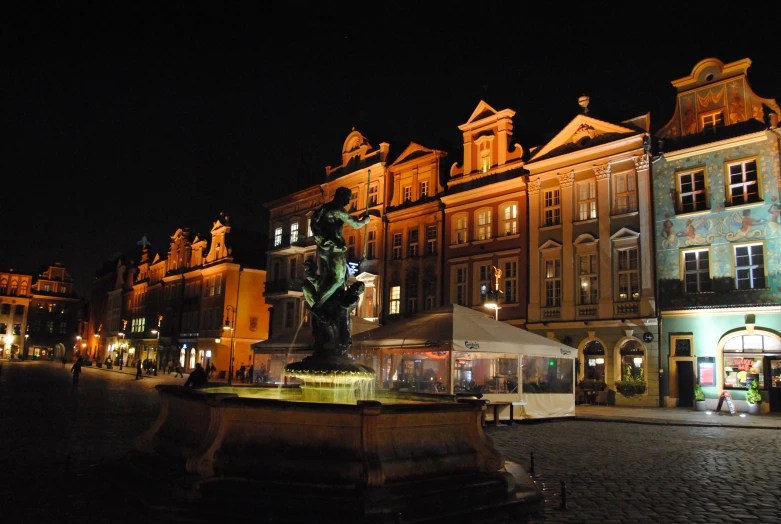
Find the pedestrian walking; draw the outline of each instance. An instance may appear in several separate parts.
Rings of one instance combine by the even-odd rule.
[[[184,385],[186,387],[190,386],[195,387],[202,387],[206,385],[208,381],[208,378],[206,372],[200,363],[196,363],[196,367],[190,374]]]
[[[177,365],[175,369],[175,378],[178,376],[183,378],[183,371],[181,365]]]
[[[62,356],[61,360],[62,364],[62,368],[64,368],[66,363],[66,357],[64,356]]]
[[[211,362],[209,368],[209,374],[208,372],[209,378],[213,378],[215,373],[216,373],[217,369],[213,362]]]
[[[135,379],[137,380],[142,379],[142,364],[140,358],[137,362],[136,369],[136,374]]]
[[[80,356],[73,365],[71,369],[71,373],[73,374],[73,384],[75,385],[78,383],[80,374],[82,370],[82,359]]]

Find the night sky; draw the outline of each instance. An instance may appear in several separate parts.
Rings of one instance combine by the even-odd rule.
[[[381,141],[391,143],[391,161],[412,141],[449,152],[448,164],[461,160],[460,124],[464,124],[481,99],[496,109],[516,110],[514,141],[526,149],[542,144],[579,113],[578,96],[590,95],[590,116],[616,122],[650,112],[653,131],[673,116],[676,91],[669,82],[689,74],[699,60],[712,57],[728,62],[750,57],[749,81],[757,95],[781,101],[780,12],[763,12],[747,3],[710,2],[690,9],[664,9],[662,3],[630,4],[603,2],[568,8],[561,2],[547,13],[534,3],[514,1],[471,4],[450,2],[381,4],[286,2],[283,6],[273,3],[187,2],[125,3],[105,2],[19,3],[0,20],[4,51],[2,92],[3,146],[2,220],[5,241],[0,252],[0,268],[35,274],[41,266],[61,261],[74,275],[79,293],[87,294],[96,270],[115,254],[132,249],[145,233],[153,251],[167,252],[170,235],[183,226],[205,236],[222,211],[236,227],[266,230],[264,202],[324,181],[326,165],[339,165],[344,140],[354,126],[377,148]]]

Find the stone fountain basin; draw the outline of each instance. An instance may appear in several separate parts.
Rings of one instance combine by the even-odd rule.
[[[485,401],[474,399],[463,399],[458,401],[372,400],[348,404],[301,402],[278,398],[264,398],[257,388],[224,387],[199,389],[158,385],[157,389],[162,398],[161,412],[153,426],[134,441],[135,451],[161,457],[169,463],[182,465],[182,472],[202,479],[201,485],[216,481],[255,483],[269,493],[270,482],[287,493],[330,493],[342,489],[367,512],[394,511],[401,503],[408,511],[413,500],[432,492],[453,507],[474,497],[493,508],[541,503],[542,496],[517,465],[507,464],[481,427]]]

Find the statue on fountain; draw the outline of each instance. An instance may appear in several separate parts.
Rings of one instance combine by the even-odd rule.
[[[312,217],[311,227],[317,246],[317,262],[308,262],[306,269],[306,281],[302,287],[304,297],[311,311],[312,326],[315,343],[313,355],[300,362],[286,366],[286,371],[346,371],[362,373],[373,371],[360,365],[357,369],[348,369],[355,366],[346,356],[351,344],[351,317],[366,287],[359,281],[347,287],[348,268],[347,261],[347,246],[341,232],[345,223],[356,229],[365,226],[370,220],[368,214],[357,220],[345,210],[351,199],[351,191],[344,187],[338,187],[332,200],[320,207]],[[326,365],[336,369],[320,370]]]

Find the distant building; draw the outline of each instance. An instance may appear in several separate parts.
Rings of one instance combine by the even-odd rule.
[[[74,356],[80,355],[81,331],[84,309],[84,299],[75,293],[73,279],[65,267],[59,262],[43,270],[36,278],[32,286],[32,298],[28,321],[29,327],[28,331],[27,358],[67,359],[72,360]]]
[[[0,358],[12,358],[16,359],[34,355],[30,350],[28,342],[24,336],[28,334],[29,311],[32,298],[32,275],[22,274],[10,270],[0,272]]]

